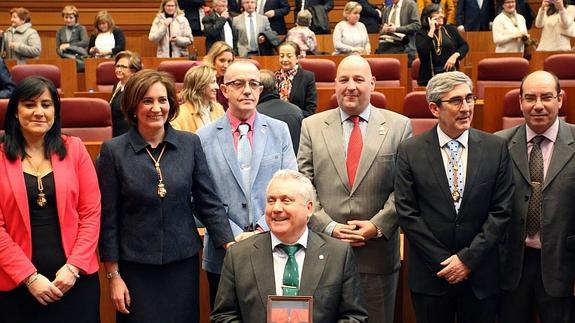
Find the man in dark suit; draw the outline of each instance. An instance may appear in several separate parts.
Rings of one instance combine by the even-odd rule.
[[[9,98],[16,85],[15,84],[11,77],[10,73],[3,59],[1,57],[0,60],[0,98]]]
[[[237,41],[238,37],[237,30],[232,29],[232,19],[229,11],[228,10],[228,0],[213,0],[213,9],[211,13],[203,18],[202,21],[204,28],[206,39],[205,38],[206,48],[206,52],[208,52],[213,44],[218,41],[224,41],[233,48],[235,53],[237,54]]]
[[[277,34],[284,35],[288,32],[287,31],[284,17],[290,12],[290,8],[289,4],[287,0],[257,0],[257,12],[268,17],[271,29],[275,31]]]
[[[211,318],[211,322],[265,322],[268,296],[272,295],[295,296],[313,296],[313,321],[318,323],[329,322],[367,322],[367,312],[363,307],[358,274],[354,256],[350,245],[308,230],[307,222],[314,210],[315,192],[312,184],[306,177],[294,170],[282,170],[275,173],[267,187],[265,217],[271,232],[259,234],[236,244],[227,252],[224,262],[220,284]]]
[[[495,323],[500,269],[498,247],[510,218],[513,190],[513,176],[510,159],[505,142],[501,138],[471,128],[475,98],[472,92],[472,81],[462,72],[446,72],[434,76],[427,85],[427,99],[431,111],[439,120],[438,125],[429,131],[401,143],[398,150],[395,184],[395,200],[400,225],[409,242],[408,261],[408,276],[413,304],[418,322],[441,323],[491,323]]]
[[[260,95],[257,107],[257,111],[272,118],[285,122],[288,126],[292,142],[294,148],[294,152],[298,151],[301,129],[301,125],[303,118],[303,113],[299,107],[289,102],[280,99],[277,88],[276,79],[273,72],[269,70],[260,70],[260,80],[264,89]]]
[[[393,0],[393,5],[384,9],[382,16],[383,26],[381,32],[379,46],[375,53],[407,53],[410,66],[416,55],[415,38],[415,32],[419,30],[421,26],[416,2],[413,0]],[[404,34],[407,39],[397,40],[391,37],[396,33]]]
[[[456,21],[460,32],[467,31],[488,31],[491,29],[491,25],[495,17],[495,12],[494,1],[490,0],[459,0],[457,3]]]
[[[557,77],[549,72],[537,71],[527,76],[522,83],[520,93],[520,104],[526,123],[497,133],[507,141],[510,154],[513,164],[515,187],[512,216],[507,234],[500,245],[503,267],[501,280],[503,290],[500,322],[533,323],[535,308],[539,313],[541,323],[562,322],[573,322],[575,305],[573,294],[575,275],[575,218],[573,214],[575,203],[573,196],[575,189],[575,126],[564,122],[557,115],[564,101]]]
[[[205,0],[180,0],[179,3],[180,8],[185,11],[185,15],[188,20],[191,29],[194,36],[199,36],[203,35],[200,24],[200,14],[199,10],[205,5]]]
[[[356,2],[360,4],[362,8],[359,21],[363,23],[366,28],[368,33],[380,33],[380,26],[382,14],[381,10],[367,0],[357,0]]]

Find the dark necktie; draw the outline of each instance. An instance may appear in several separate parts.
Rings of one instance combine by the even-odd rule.
[[[347,150],[347,155],[346,166],[347,170],[350,189],[352,188],[354,183],[357,170],[360,160],[362,150],[363,146],[363,142],[361,130],[359,124],[360,119],[358,115],[349,117],[349,118],[354,124],[349,140]]]
[[[529,168],[532,191],[528,205],[527,224],[527,234],[530,236],[534,236],[540,229],[540,225],[542,210],[542,190],[544,178],[544,164],[543,157],[540,145],[544,138],[543,136],[537,134],[531,141],[533,145],[531,151],[529,161]]]
[[[295,256],[296,252],[302,247],[300,244],[292,245],[279,244],[279,247],[288,255],[288,259],[284,268],[282,284],[282,292],[283,296],[297,296],[299,292],[299,272],[297,262]]]

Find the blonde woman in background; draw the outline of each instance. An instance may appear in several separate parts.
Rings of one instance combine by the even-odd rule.
[[[179,113],[175,119],[170,124],[176,129],[195,133],[198,129],[224,115],[224,111],[222,105],[216,101],[217,91],[219,87],[216,80],[216,71],[212,68],[205,65],[190,68],[185,76],[184,82],[184,86],[180,94],[181,99],[184,103],[180,105],[180,109]]]
[[[344,20],[340,21],[336,26],[333,34],[334,54],[349,54],[354,53],[370,55],[371,47],[366,27],[363,23],[359,22],[360,13],[362,9],[361,5],[354,1],[350,1],[345,5],[343,14]]]
[[[104,10],[97,13],[94,20],[94,31],[90,38],[88,49],[88,51],[91,56],[99,58],[110,58],[112,57],[121,51],[125,50],[125,38],[122,30],[115,26],[114,20],[108,12]]]
[[[149,40],[158,44],[157,51],[157,57],[189,57],[188,46],[193,43],[193,38],[191,29],[188,21],[184,13],[179,6],[177,0],[162,0],[159,11],[152,24],[149,34]]]
[[[38,32],[32,28],[30,13],[26,8],[14,8],[10,10],[10,17],[11,27],[6,30],[3,34],[2,46],[1,50],[4,58],[17,60],[17,64],[24,64],[26,59],[39,58],[41,51],[41,41]],[[2,36],[1,31],[0,36]]]
[[[223,107],[226,111],[228,107],[228,101],[219,88],[220,85],[223,84],[224,74],[228,66],[234,61],[235,57],[233,48],[223,41],[219,41],[214,43],[208,52],[203,59],[204,63],[208,66],[212,67],[216,72],[216,78],[218,86],[217,95],[217,100]]]

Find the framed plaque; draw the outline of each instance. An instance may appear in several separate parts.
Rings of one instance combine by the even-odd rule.
[[[267,303],[267,323],[313,323],[313,296],[281,296],[269,295]]]

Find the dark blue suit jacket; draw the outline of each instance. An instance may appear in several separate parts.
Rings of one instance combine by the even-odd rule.
[[[457,12],[456,17],[457,25],[463,25],[466,31],[490,31],[489,24],[494,20],[495,16],[494,2],[490,0],[483,0],[483,4],[480,9],[477,0],[459,0],[457,6]]]
[[[287,32],[284,16],[285,16],[290,12],[290,8],[289,4],[287,0],[266,0],[263,11],[264,13],[269,10],[274,10],[275,12],[274,17],[268,18],[270,25],[271,29],[277,32],[278,34],[285,35]]]
[[[11,94],[15,87],[15,84],[12,79],[8,69],[3,59],[1,57],[0,59],[0,98],[9,98]]]

